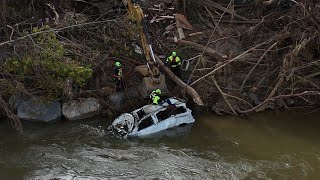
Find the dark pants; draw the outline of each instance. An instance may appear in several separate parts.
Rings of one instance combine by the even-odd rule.
[[[180,73],[181,69],[180,71],[180,66],[176,66],[178,67],[171,67],[171,71],[178,77],[180,78]]]
[[[123,90],[125,86],[124,81],[122,79],[120,80],[117,79],[116,82],[116,90],[117,92]]]

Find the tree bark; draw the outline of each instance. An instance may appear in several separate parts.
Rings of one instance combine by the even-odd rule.
[[[191,87],[185,83],[176,76],[175,75],[168,67],[164,65],[164,63],[158,58],[160,57],[155,56],[156,59],[160,66],[165,72],[168,77],[178,85],[181,89],[186,90],[186,91],[192,98],[194,102],[198,105],[203,106],[204,104],[201,98],[197,92]]]

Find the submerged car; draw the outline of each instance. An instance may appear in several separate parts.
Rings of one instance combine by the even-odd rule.
[[[135,110],[130,113],[124,113],[114,120],[114,121],[108,128],[108,129],[124,138],[133,137],[139,137],[146,136],[165,130],[178,126],[188,124],[195,122],[195,120],[190,109],[186,107],[186,103],[182,100],[174,97],[172,97],[163,101],[163,103],[159,105],[146,105],[139,109]]]

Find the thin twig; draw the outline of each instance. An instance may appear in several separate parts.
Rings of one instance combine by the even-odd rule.
[[[114,20],[108,20],[93,22],[91,22],[79,24],[69,26],[60,28],[47,30],[33,33],[20,37],[14,40],[11,40],[0,43],[0,47],[1,46],[8,44],[25,39],[26,38],[50,32],[57,32],[72,28],[76,27],[87,26],[85,25],[99,24],[107,22],[113,22],[117,19],[112,19]]]
[[[214,83],[214,84],[220,93],[223,98],[225,102],[233,113],[234,115],[238,116],[238,115],[234,109],[231,105],[229,101],[227,99],[224,92],[223,92],[217,82],[213,76],[212,79]]]
[[[250,76],[251,74],[260,63],[262,60],[267,54],[271,49],[277,45],[277,42],[276,42],[268,48],[260,58],[258,61],[253,67],[250,71],[246,76],[243,82],[242,83],[241,87],[240,88],[241,92],[246,82]]]
[[[272,40],[268,40],[268,41],[263,42],[251,48],[239,55],[233,58],[232,59],[225,62],[221,65],[215,68],[215,69],[203,76],[192,83],[189,85],[191,86],[197,83],[203,79],[213,74],[222,68],[231,63],[239,59],[250,52],[256,49],[256,48],[261,46],[265,44],[267,44]]]
[[[271,101],[273,101],[277,99],[287,98],[296,97],[312,95],[315,96],[320,96],[320,92],[318,91],[305,91],[301,93],[293,94],[281,95],[270,98],[267,99],[258,105],[248,110],[243,111],[239,110],[240,113],[245,114],[250,113],[265,105],[267,103]]]

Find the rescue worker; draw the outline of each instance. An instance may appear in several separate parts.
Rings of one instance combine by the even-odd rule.
[[[113,77],[114,77],[115,85],[116,92],[120,91],[120,90],[124,89],[123,74],[121,63],[118,61],[116,61],[115,64],[114,72]]]
[[[159,89],[157,89],[153,91],[152,92],[150,95],[150,99],[152,100],[152,104],[157,105],[161,102],[161,96],[160,98],[161,94],[161,90]]]
[[[172,72],[177,76],[180,77],[180,71],[181,61],[179,57],[178,57],[176,52],[172,52],[171,56],[170,56],[166,59],[166,63],[165,63],[166,65],[169,64]]]

